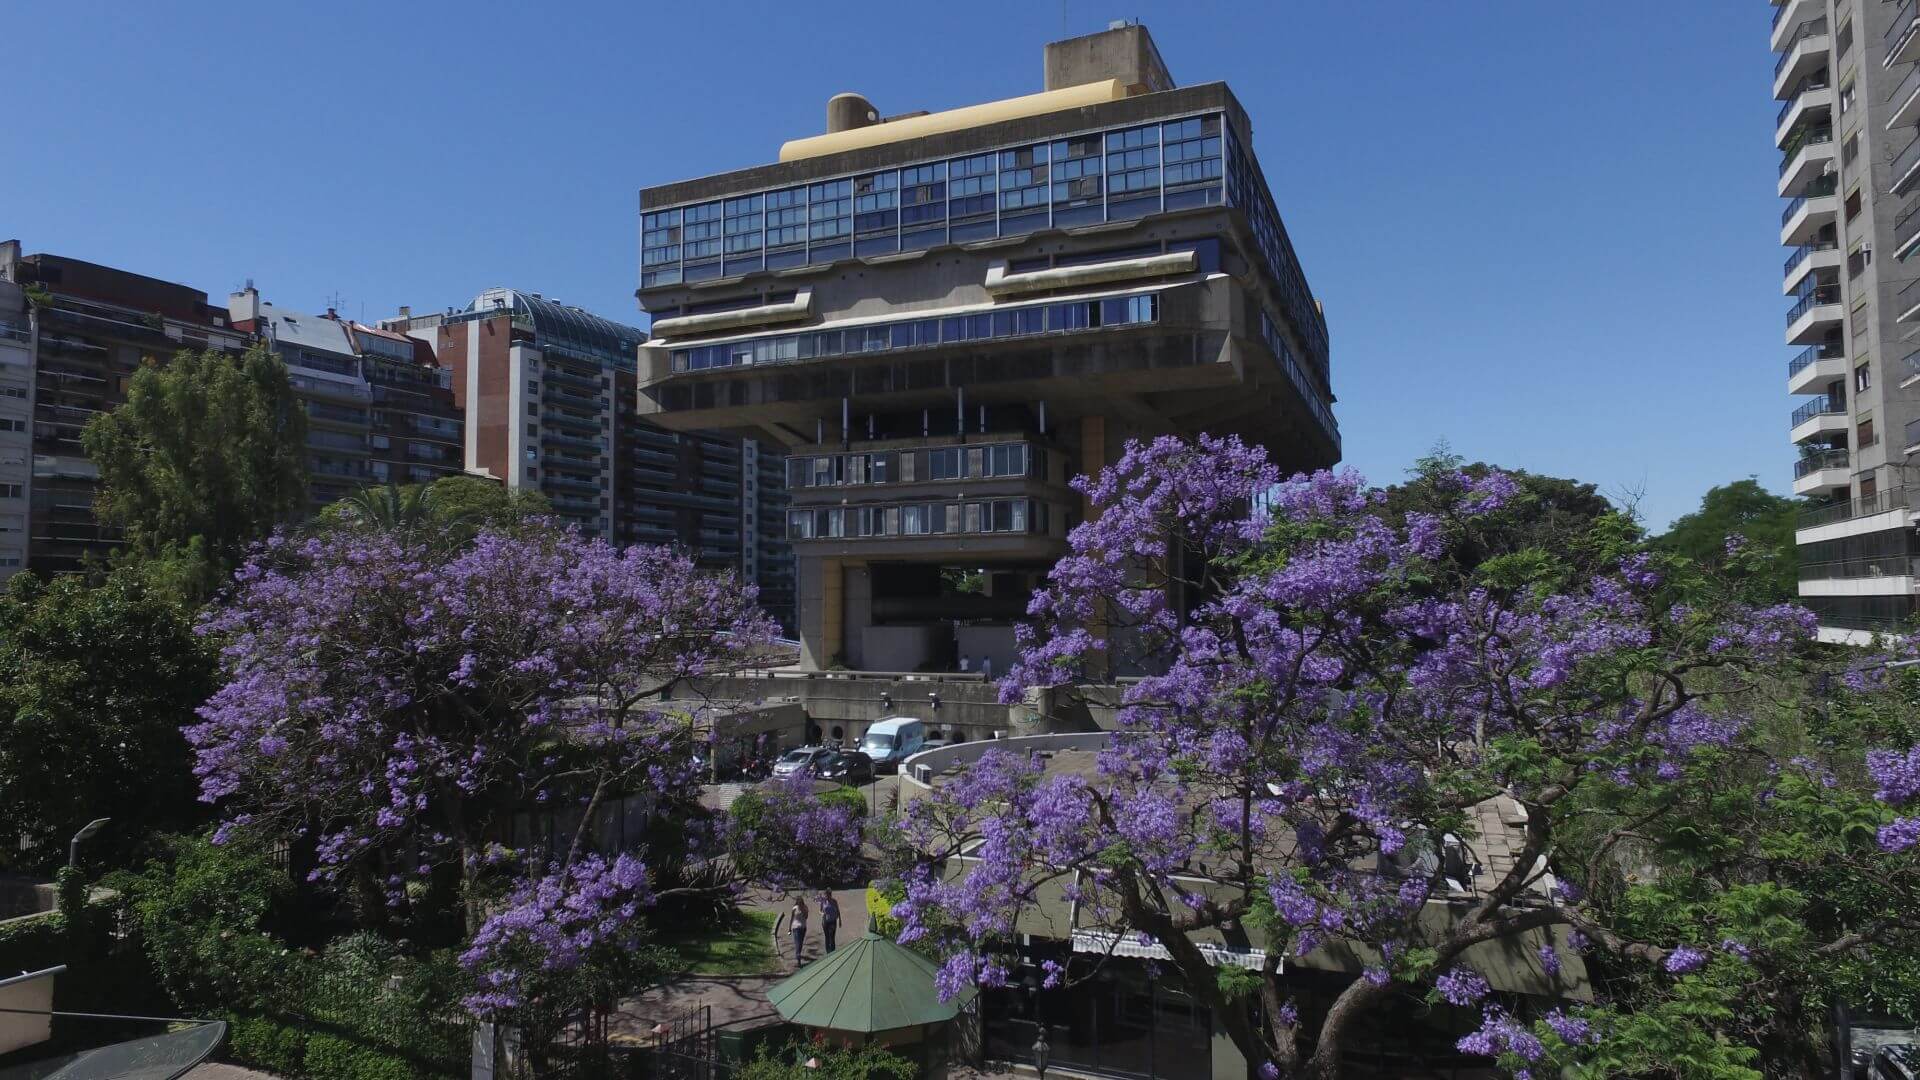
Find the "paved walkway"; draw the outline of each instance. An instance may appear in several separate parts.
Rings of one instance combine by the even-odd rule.
[[[767,990],[786,976],[685,976],[624,1002],[608,1023],[611,1038],[647,1043],[654,1040],[654,1025],[684,1016],[696,1007],[705,1006],[711,1009],[711,1024],[719,1028],[773,1016],[773,1010],[766,998]]]
[[[264,1072],[229,1063],[209,1062],[197,1066],[185,1074],[185,1080],[275,1080],[274,1074]]]

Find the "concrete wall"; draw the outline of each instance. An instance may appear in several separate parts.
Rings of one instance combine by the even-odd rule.
[[[702,681],[681,691],[688,701],[733,701],[745,705],[796,704],[827,742],[855,742],[871,723],[895,715],[925,720],[931,732],[962,736],[971,742],[1016,729],[1031,730],[1032,705],[1005,706],[998,701],[998,690],[975,675],[919,675],[903,673],[797,672],[767,676],[739,676]],[[937,695],[937,708],[928,695]]]
[[[902,807],[916,798],[923,797],[932,790],[935,778],[950,769],[963,768],[977,761],[989,751],[1000,750],[1018,754],[1064,750],[1102,750],[1114,736],[1111,732],[1096,732],[1037,735],[945,746],[913,755],[902,763],[898,803]]]
[[[945,625],[916,625],[878,626],[868,625],[860,628],[860,646],[856,654],[859,668],[883,671],[915,671],[937,654],[946,638],[951,638],[951,628]],[[866,607],[854,608],[851,589],[849,595],[849,610],[864,611]]]

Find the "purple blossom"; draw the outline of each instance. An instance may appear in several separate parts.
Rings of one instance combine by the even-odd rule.
[[[1706,964],[1708,957],[1704,951],[1689,945],[1679,945],[1667,955],[1663,964],[1664,970],[1671,974],[1687,974],[1698,970]]]
[[[1452,1005],[1464,1007],[1480,1002],[1491,990],[1486,980],[1477,973],[1465,968],[1456,968],[1440,975],[1436,980],[1435,986],[1441,997]]]

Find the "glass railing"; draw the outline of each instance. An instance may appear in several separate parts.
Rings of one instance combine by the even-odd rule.
[[[1917,9],[1915,0],[1906,0],[1900,6],[1882,38],[1889,61],[1914,32]]]
[[[1791,277],[1796,269],[1815,252],[1837,250],[1838,246],[1836,239],[1817,239],[1794,248],[1784,264],[1783,271],[1784,276]]]
[[[1821,451],[1804,456],[1795,462],[1794,475],[1796,479],[1803,478],[1811,473],[1826,469],[1835,468],[1843,469],[1849,467],[1849,452],[1844,449],[1832,449]]]
[[[1778,172],[1782,177],[1786,174],[1797,159],[1800,152],[1811,146],[1829,144],[1833,141],[1833,132],[1830,125],[1803,129],[1789,138],[1782,148],[1783,155]]]
[[[26,325],[0,321],[0,338],[6,338],[24,342],[28,340],[29,330]]]
[[[1920,91],[1920,66],[1916,66],[1906,77],[1899,86],[1887,100],[1887,104],[1891,107],[1890,111],[1897,109],[1913,96],[1915,92]]]
[[[1801,563],[1798,569],[1798,581],[1892,577],[1905,577],[1915,573],[1915,557],[1908,555],[1883,555],[1844,560]]]
[[[1844,358],[1844,347],[1837,344],[1821,343],[1806,347],[1789,362],[1788,371],[1790,378],[1819,360]],[[1920,356],[1920,352],[1916,352],[1915,356]]]
[[[1776,115],[1776,129],[1783,123],[1798,103],[1802,95],[1830,87],[1827,80],[1822,74],[1805,78],[1791,91],[1787,100],[1783,104]]]
[[[1844,414],[1845,410],[1844,401],[1828,398],[1815,398],[1792,411],[1790,427],[1796,427],[1810,419],[1818,416]]]
[[[1790,201],[1783,210],[1781,220],[1783,226],[1789,223],[1793,218],[1810,200],[1834,195],[1837,189],[1837,176],[1830,174],[1813,181],[1802,194]]]
[[[1920,136],[1916,136],[1896,158],[1889,174],[1892,178],[1892,191],[1896,194],[1903,193],[1911,184],[1915,167],[1920,164]]]
[[[1801,511],[1798,524],[1801,529],[1907,508],[1909,503],[1904,488],[1892,488],[1852,499],[1846,499]]]
[[[1771,19],[1770,28],[1776,30],[1780,22],[1784,17],[1787,12],[1793,5],[1793,0],[1785,0],[1775,11]]]
[[[1786,316],[1786,323],[1790,326],[1815,307],[1840,304],[1840,291],[1837,284],[1819,287],[1801,294]]]
[[[1782,43],[1780,58],[1776,61],[1775,78],[1777,79],[1792,57],[1799,43],[1810,37],[1825,34],[1828,29],[1828,22],[1824,17],[1804,24],[1786,41]]]

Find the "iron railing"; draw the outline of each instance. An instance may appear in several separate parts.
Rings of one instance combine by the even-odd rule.
[[[1801,195],[1789,201],[1781,214],[1781,222],[1783,226],[1789,223],[1795,215],[1811,199],[1833,196],[1837,190],[1837,175],[1830,174],[1814,180]],[[1920,139],[1916,139],[1916,145],[1920,145]]]
[[[1790,326],[1812,309],[1819,306],[1836,305],[1840,304],[1840,290],[1838,285],[1822,285],[1802,293],[1786,315],[1786,324]]]
[[[1784,263],[1783,276],[1791,277],[1798,266],[1815,252],[1837,250],[1838,244],[1836,239],[1818,239],[1796,246]]]
[[[1916,23],[1916,15],[1920,13],[1920,8],[1916,8],[1916,0],[1905,0],[1898,10],[1883,37],[1883,42],[1886,46],[1886,54],[1889,61],[1904,46],[1915,31]]]
[[[1782,43],[1780,56],[1776,63],[1774,77],[1777,79],[1793,55],[1797,46],[1807,38],[1826,34],[1830,26],[1824,17],[1804,23],[1788,40]]]
[[[1776,119],[1776,128],[1783,123],[1803,94],[1829,88],[1829,83],[1817,73],[1804,78],[1790,93],[1788,98],[1778,112]]]

